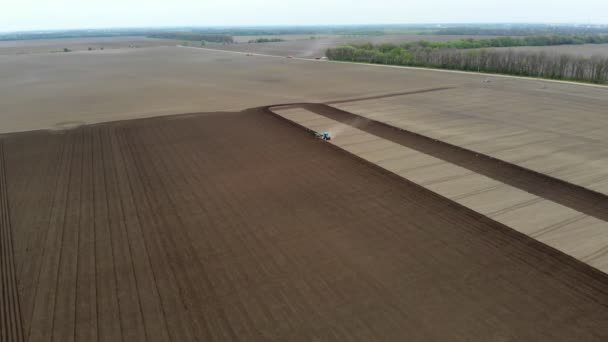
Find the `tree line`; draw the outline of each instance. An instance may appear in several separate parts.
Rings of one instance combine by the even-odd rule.
[[[328,49],[325,55],[332,60],[397,65],[460,70],[525,76],[599,83],[608,83],[608,57],[591,57],[591,58],[551,54],[544,53],[518,52],[511,50],[471,50],[422,48],[410,49],[394,45],[389,48],[387,44],[375,46],[371,44],[365,44],[356,45],[352,44]]]
[[[200,41],[220,43],[234,43],[233,37],[229,35],[217,34],[204,34],[188,32],[161,32],[157,33],[153,33],[146,36],[149,38],[172,39],[177,40],[196,41]]]
[[[548,35],[552,34],[563,35],[598,34],[608,34],[608,25],[556,25],[534,24],[500,25],[476,25],[472,26],[466,25],[460,25],[433,30],[430,34],[441,35],[480,35],[503,36],[519,36],[542,35]]]
[[[279,38],[256,38],[258,39],[249,40],[248,43],[264,43],[277,42],[281,42],[286,40]]]
[[[537,35],[518,38],[508,37],[501,37],[485,39],[464,39],[442,42],[435,42],[421,41],[403,44],[406,49],[417,46],[436,48],[476,49],[477,48],[502,47],[533,46],[575,45],[586,44],[601,44],[608,43],[608,35]]]

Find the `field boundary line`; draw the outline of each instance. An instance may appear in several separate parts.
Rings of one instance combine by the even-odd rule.
[[[333,104],[337,104],[353,102],[371,100],[388,98],[393,97],[410,95],[434,92],[453,89],[458,88],[453,86],[449,86],[447,87],[441,87],[424,89],[416,90],[379,95],[358,98],[339,100],[325,102],[323,103],[329,105]]]
[[[0,299],[0,341],[5,341],[24,342],[24,335],[19,296],[15,263],[14,256],[13,237],[10,216],[10,208],[8,194],[6,175],[6,161],[4,153],[4,142],[0,140],[0,259],[1,294]]]
[[[368,133],[456,165],[535,195],[552,201],[601,220],[608,222],[608,210],[604,204],[608,202],[608,196],[604,194],[591,190],[539,172],[480,153],[417,133],[324,104],[314,103],[298,104],[299,107],[309,110],[317,114],[350,126],[355,118],[360,124],[357,128]],[[271,112],[275,106],[268,107]]]

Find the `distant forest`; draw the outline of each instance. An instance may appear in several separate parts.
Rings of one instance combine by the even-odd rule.
[[[47,39],[79,38],[115,37],[132,36],[145,36],[149,31],[149,29],[97,29],[95,30],[76,30],[54,31],[39,31],[41,32],[34,31],[22,32],[0,33],[0,41],[26,40]]]
[[[153,38],[170,39],[179,40],[196,41],[200,41],[220,43],[234,43],[233,37],[229,35],[217,34],[206,34],[186,32],[162,32],[149,34],[146,37]]]
[[[421,41],[400,45],[406,49],[411,49],[417,47],[444,48],[467,49],[471,49],[497,47],[537,46],[569,45],[590,44],[601,44],[608,43],[608,35],[550,35],[540,36],[536,35],[517,38],[511,37],[501,37],[485,39],[464,39],[442,42],[435,42]]]
[[[545,53],[517,52],[510,50],[498,50],[470,49],[479,47],[480,43],[484,47],[521,46],[522,42],[538,43],[545,42],[547,46],[564,39],[547,37],[547,39],[535,39],[530,41],[526,38],[520,39],[514,39],[464,40],[451,42],[433,43],[423,41],[398,45],[394,44],[350,44],[335,48],[328,49],[326,55],[330,60],[396,65],[425,67],[494,73],[598,83],[608,83],[608,58],[602,57],[585,58],[566,55],[553,55]],[[581,40],[572,38],[573,44],[581,44],[585,42],[603,42],[607,37],[602,37],[596,40],[590,36]],[[507,43],[512,45],[503,45]]]
[[[458,26],[442,28],[430,32],[430,34],[441,35],[478,35],[501,36],[519,36],[542,35],[583,35],[608,34],[608,25],[595,25],[591,26],[579,25],[545,25],[539,24],[537,25],[499,25],[495,26],[491,25],[471,26]]]
[[[512,36],[553,35],[587,35],[608,34],[608,25],[558,25],[536,24],[445,24],[441,25],[433,24],[395,24],[391,25],[330,25],[308,26],[262,26],[240,27],[185,27],[102,29],[38,31],[0,33],[0,41],[17,40],[101,37],[144,36],[161,33],[176,33],[174,32],[210,35],[247,36],[302,35],[315,35],[370,36],[402,34],[441,35],[473,35]]]
[[[47,39],[76,38],[107,37],[138,36],[146,36],[172,33],[213,35],[242,36],[267,36],[300,34],[311,35],[321,34],[362,36],[381,35],[392,32],[415,34],[422,31],[402,25],[350,25],[348,26],[267,26],[245,27],[183,27],[149,28],[107,29],[44,31],[32,31],[0,33],[0,41]]]
[[[280,42],[285,41],[284,39],[276,38],[256,38],[258,39],[250,40],[249,39],[248,43],[263,43],[276,42]]]

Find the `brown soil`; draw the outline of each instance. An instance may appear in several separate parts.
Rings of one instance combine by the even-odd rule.
[[[608,277],[540,243],[420,187],[364,162],[259,109],[236,113],[211,113],[109,123],[63,131],[13,134],[2,137],[15,265],[24,335],[28,341],[122,341],[331,340],[335,341],[420,340],[605,341],[608,337]]]
[[[10,223],[10,212],[7,189],[3,142],[0,140],[0,309],[0,341],[10,341],[19,342],[23,341],[23,329],[21,325],[21,316],[18,295],[13,246],[13,240],[12,231]]]

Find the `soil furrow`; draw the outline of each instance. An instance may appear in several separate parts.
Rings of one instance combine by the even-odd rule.
[[[95,295],[98,306],[97,319],[98,341],[117,342],[122,341],[121,316],[118,300],[118,294],[114,246],[109,215],[107,175],[105,165],[107,159],[104,147],[107,140],[104,140],[105,129],[93,130],[94,140],[94,152],[92,169],[95,173],[93,178],[95,198],[94,204],[95,250],[95,258],[96,262],[93,266],[96,270],[96,291]]]
[[[197,252],[198,248],[195,243],[204,239],[198,232],[201,230],[196,227],[203,227],[211,229],[207,222],[198,221],[199,213],[207,210],[200,203],[205,200],[200,198],[192,190],[203,186],[204,182],[197,181],[196,168],[182,158],[180,150],[191,156],[196,156],[195,151],[190,150],[187,146],[181,145],[179,149],[172,149],[169,143],[166,148],[158,149],[150,149],[160,145],[141,145],[148,148],[148,153],[143,153],[144,157],[162,154],[172,155],[170,160],[151,159],[145,162],[155,166],[149,170],[155,170],[158,175],[152,176],[163,186],[166,197],[169,201],[164,207],[171,207],[176,214],[177,223],[184,228],[176,233],[177,244],[181,246],[184,253],[183,257],[196,267],[184,273],[190,278],[186,281],[185,296],[195,301],[207,303],[205,310],[188,303],[189,310],[193,316],[192,319],[196,333],[202,339],[223,339],[230,340],[238,337],[231,331],[224,314],[218,309],[217,300],[217,294],[209,277],[209,273]],[[165,127],[156,125],[149,130],[149,135],[144,141],[156,136],[162,141],[169,141],[171,135],[167,136]],[[189,203],[190,205],[182,206],[176,205],[176,203]],[[217,331],[223,331],[227,334],[217,336]],[[196,316],[205,318],[200,323]],[[229,329],[217,329],[222,326]],[[188,286],[197,283],[195,287]]]
[[[10,209],[6,175],[6,160],[4,154],[4,142],[0,140],[0,240],[0,259],[0,286],[2,287],[0,297],[0,341],[7,342],[11,341],[20,342],[24,340],[19,294],[14,257],[14,249],[13,245],[14,241],[10,218]]]
[[[141,231],[133,206],[132,194],[124,178],[124,163],[119,152],[121,148],[115,129],[106,128],[106,141],[104,145],[104,166],[108,176],[107,180],[108,198],[108,218],[113,239],[112,245],[115,252],[116,274],[117,282],[116,287],[119,306],[122,336],[125,341],[145,341],[148,335],[157,333],[159,328],[161,333],[167,333],[163,321],[157,321],[160,304],[157,295],[156,283],[151,283],[154,279],[149,258],[141,237]],[[150,323],[155,327],[147,328]],[[146,317],[151,321],[146,323]]]
[[[149,216],[149,212],[141,213],[142,190],[136,180],[140,176],[133,169],[132,163],[126,156],[132,156],[133,152],[128,150],[129,146],[126,141],[125,132],[121,129],[116,135],[115,152],[121,167],[120,177],[122,178],[120,188],[127,192],[123,204],[126,211],[126,227],[128,231],[128,239],[138,243],[132,246],[134,250],[132,255],[135,259],[139,255],[145,255],[145,260],[137,260],[141,264],[136,265],[138,289],[146,331],[146,341],[171,341],[166,309],[167,303],[161,294],[163,281],[160,274],[167,269],[163,260],[159,266],[155,261],[163,250],[158,248],[151,248],[148,235],[153,234]]]
[[[54,291],[53,310],[53,322],[50,335],[53,341],[75,341],[77,314],[77,302],[78,276],[80,227],[82,216],[83,190],[84,174],[85,134],[84,130],[78,130],[69,143],[74,146],[71,161],[70,175],[68,178],[67,193],[60,233],[58,234],[60,238],[57,250],[58,258],[55,281],[52,287]]]
[[[187,276],[188,271],[185,267],[195,261],[190,255],[184,258],[180,252],[188,249],[189,241],[178,239],[182,234],[181,229],[177,229],[169,234],[158,226],[169,226],[184,227],[178,219],[173,206],[162,184],[162,177],[155,177],[156,166],[152,163],[146,162],[147,152],[144,145],[137,132],[131,132],[126,140],[130,158],[133,162],[133,172],[138,175],[137,186],[141,188],[142,196],[139,203],[142,211],[146,213],[149,220],[148,226],[150,230],[147,235],[152,244],[159,253],[159,269],[163,269],[166,273],[160,277],[160,294],[169,311],[175,313],[167,318],[169,330],[174,341],[196,341],[199,331],[193,332],[192,319],[187,318],[191,312],[188,300],[188,287],[196,283],[189,280]],[[193,267],[190,271],[196,271]]]
[[[17,264],[18,279],[20,279],[20,291],[26,297],[30,297],[26,291],[31,291],[33,275],[38,273],[37,268],[41,262],[43,246],[48,226],[48,218],[51,214],[51,210],[56,188],[41,193],[35,190],[52,184],[58,184],[60,175],[58,173],[65,157],[66,147],[64,139],[54,137],[46,142],[41,154],[35,154],[35,158],[44,161],[31,168],[37,171],[31,174],[32,179],[28,184],[28,188],[19,192],[23,198],[13,209],[15,217],[22,217],[20,221],[13,224],[19,234],[15,237],[18,241],[20,250],[16,250],[19,260],[23,260]],[[16,146],[11,150],[20,152],[14,154],[12,160],[19,165],[23,162],[27,163],[28,158],[24,158],[23,155],[37,149],[29,144],[25,146]],[[22,168],[14,167],[11,175],[19,174]],[[32,207],[41,209],[35,211],[27,210]]]
[[[35,285],[34,293],[30,295],[32,308],[27,340],[32,342],[39,341],[48,341],[53,334],[53,323],[55,319],[54,312],[55,308],[57,285],[60,261],[60,253],[62,249],[63,232],[68,208],[68,197],[70,188],[75,146],[72,139],[73,131],[65,135],[67,148],[66,157],[62,164],[63,176],[58,178],[61,182],[57,186],[51,209],[48,228],[45,234],[45,239],[43,249],[43,256],[40,261],[40,266]],[[59,290],[62,295],[66,292]]]
[[[75,290],[76,294],[75,311],[76,318],[74,336],[75,341],[98,341],[98,310],[96,280],[97,282],[96,265],[96,229],[102,229],[95,226],[95,205],[99,199],[94,187],[95,171],[93,164],[96,157],[95,152],[96,147],[93,135],[95,131],[85,126],[83,133],[82,175],[80,202],[80,214],[78,227],[77,260],[77,278]]]
[[[63,192],[59,188],[63,178],[59,176],[60,171],[64,168],[67,162],[69,148],[69,144],[63,139],[60,144],[56,145],[60,151],[58,160],[56,163],[54,181],[40,184],[46,184],[49,188],[48,194],[49,200],[41,202],[41,206],[46,209],[40,211],[46,215],[42,216],[37,228],[32,231],[37,233],[31,235],[28,243],[29,247],[28,253],[24,253],[21,257],[20,261],[21,269],[18,277],[19,281],[20,291],[23,297],[22,302],[22,309],[24,320],[24,330],[25,340],[29,341],[31,329],[30,324],[32,321],[35,303],[38,291],[38,282],[41,278],[43,263],[48,252],[46,246],[49,231],[51,228],[51,220],[56,205],[55,201],[59,198],[58,193]]]

